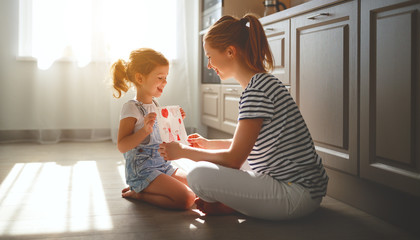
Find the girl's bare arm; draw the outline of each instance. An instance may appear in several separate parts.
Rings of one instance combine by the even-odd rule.
[[[144,127],[137,131],[133,133],[133,130],[136,122],[136,118],[130,117],[120,120],[118,135],[117,146],[118,150],[122,153],[124,153],[132,149],[141,143],[153,130],[153,125],[156,118],[156,113],[151,113],[146,115],[144,119]]]

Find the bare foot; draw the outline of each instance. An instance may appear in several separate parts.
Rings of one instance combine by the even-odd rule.
[[[228,215],[236,212],[235,210],[219,202],[214,203],[210,203],[206,202],[199,198],[198,197],[195,201],[198,210],[199,210],[205,214],[208,215]]]
[[[123,193],[124,193],[130,190],[130,187],[127,187],[123,189],[122,192]]]
[[[130,190],[130,187],[127,187],[122,190],[122,196],[123,198],[127,198],[140,199],[140,194],[135,192],[135,191]]]

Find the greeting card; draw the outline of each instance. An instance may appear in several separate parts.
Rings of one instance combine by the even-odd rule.
[[[166,106],[164,107],[159,107],[157,113],[157,120],[159,128],[159,131],[162,141],[167,143],[175,141],[188,145],[187,136],[184,124],[179,106]]]

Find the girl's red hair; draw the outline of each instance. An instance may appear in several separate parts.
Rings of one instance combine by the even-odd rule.
[[[111,69],[112,76],[113,82],[113,87],[117,94],[117,96],[115,93],[113,97],[120,98],[123,92],[127,92],[132,85],[136,85],[135,76],[136,72],[146,76],[151,72],[152,72],[155,67],[160,66],[165,66],[169,65],[169,61],[165,58],[163,54],[152,49],[148,48],[140,48],[131,52],[128,63],[121,59],[112,64]]]

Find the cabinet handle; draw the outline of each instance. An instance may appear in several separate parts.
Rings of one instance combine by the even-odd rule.
[[[264,28],[265,31],[275,31],[275,28],[269,27],[268,28]]]
[[[206,86],[205,91],[212,91],[212,88],[208,87],[207,88]]]
[[[227,88],[226,91],[229,92],[237,92],[237,89],[229,88]]]
[[[317,18],[321,16],[330,16],[330,14],[328,13],[320,13],[307,17],[307,19],[311,20],[315,20]]]

